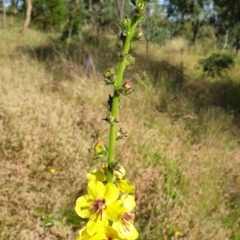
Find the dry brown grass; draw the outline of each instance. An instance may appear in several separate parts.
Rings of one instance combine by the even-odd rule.
[[[81,225],[81,221],[76,223],[77,218],[73,211],[75,198],[83,193],[86,185],[86,171],[100,165],[93,160],[92,148],[94,143],[101,138],[107,143],[108,127],[102,119],[107,112],[104,106],[109,89],[93,77],[86,77],[80,67],[71,62],[70,73],[66,70],[66,61],[60,65],[50,68],[21,52],[14,51],[21,45],[38,45],[45,41],[43,36],[29,30],[28,37],[20,41],[16,40],[17,31],[0,30],[6,37],[1,44],[0,103],[0,240],[52,239],[73,239]],[[126,167],[129,179],[137,186],[136,222],[141,234],[140,239],[177,239],[174,232],[181,231],[181,239],[196,240],[222,240],[229,239],[233,232],[237,232],[239,222],[228,218],[235,209],[231,204],[237,205],[239,194],[240,154],[237,139],[240,135],[233,136],[233,115],[213,106],[196,113],[186,99],[178,98],[178,104],[173,101],[169,112],[159,112],[156,107],[161,97],[168,96],[165,91],[153,88],[146,73],[140,71],[133,76],[136,86],[132,95],[121,100],[121,127],[128,132],[128,138],[118,144],[117,155]],[[177,49],[173,48],[164,50],[176,54]],[[55,175],[49,172],[51,168],[56,169]],[[182,115],[176,119],[180,111]],[[58,74],[58,81],[54,78]],[[179,44],[185,49],[184,44]]]

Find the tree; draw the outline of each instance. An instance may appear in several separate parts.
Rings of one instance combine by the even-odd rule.
[[[32,2],[31,0],[27,0],[26,3],[26,14],[24,23],[22,28],[21,32],[23,35],[25,31],[29,25],[31,19],[32,7]]]
[[[155,43],[161,45],[161,44],[165,44],[167,40],[171,39],[171,35],[169,29],[169,23],[165,17],[164,16],[163,10],[161,6],[156,2],[155,3],[149,4],[149,6],[147,9],[148,16],[147,19],[143,25],[145,35],[146,43],[146,53],[148,56],[148,52],[149,42]]]
[[[62,25],[61,24],[65,23],[66,18],[67,14],[67,10],[65,4],[63,0],[53,0],[49,1],[46,1],[45,4],[45,8],[46,8],[45,12],[46,22],[49,27],[50,25],[50,28],[57,28]]]
[[[6,11],[5,4],[5,0],[2,0],[2,24],[3,28],[6,27]]]
[[[168,0],[165,5],[164,5],[167,11],[167,15],[170,20],[174,22],[175,22],[175,30],[174,34],[176,34],[178,29],[179,25],[182,27],[187,23],[191,23],[192,41],[194,44],[196,40],[200,29],[204,24],[207,24],[211,13],[211,0]]]
[[[39,25],[42,29],[46,30],[59,29],[63,24],[64,26],[67,16],[67,12],[66,5],[64,0],[33,0],[33,4],[32,19],[35,24]]]
[[[67,12],[67,16],[66,21],[62,35],[60,38],[61,41],[64,41],[71,38],[72,36],[77,35],[83,26],[84,25],[85,25],[89,16],[89,10],[87,10],[86,6],[83,0],[77,0],[79,1],[73,0],[68,0],[66,4]]]
[[[103,32],[108,28],[109,30],[109,27],[116,27],[115,23],[118,18],[118,14],[115,5],[115,1],[111,0],[102,0],[96,1],[96,0],[92,2],[92,9],[89,15],[89,23],[93,25],[93,28],[96,28],[97,32],[97,42],[98,44],[102,33]]]
[[[117,6],[119,17],[121,20],[124,18],[124,12],[125,0],[118,0],[116,1],[117,5]]]
[[[220,42],[223,38],[225,43],[223,46],[227,46],[229,42],[234,48],[235,46],[237,53],[240,47],[240,1],[230,0],[214,0],[214,13],[211,20],[211,24],[214,26],[217,38]]]
[[[18,6],[18,2],[20,1],[16,0],[11,0],[11,6],[15,8],[19,7]]]

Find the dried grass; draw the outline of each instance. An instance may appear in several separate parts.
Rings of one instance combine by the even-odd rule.
[[[16,54],[13,47],[7,49],[6,41],[2,46],[5,50],[1,57],[0,90],[0,213],[0,239],[17,239],[21,240],[32,239],[73,239],[82,222],[75,223],[77,217],[73,212],[75,199],[85,191],[86,181],[85,177],[87,170],[95,168],[98,164],[93,159],[92,146],[100,138],[107,142],[108,136],[107,132],[108,126],[102,120],[107,112],[104,106],[109,89],[93,77],[87,78],[79,67],[71,62],[68,72],[64,66],[69,62],[64,62],[50,70],[45,65],[24,54]],[[169,97],[164,89],[160,90],[152,87],[147,74],[143,72],[139,72],[134,75],[136,86],[132,95],[121,100],[120,126],[127,131],[128,138],[118,143],[117,156],[127,168],[127,176],[137,187],[136,200],[137,198],[136,223],[141,234],[139,239],[177,239],[176,230],[181,232],[180,239],[197,240],[222,240],[229,239],[239,225],[237,220],[231,224],[225,220],[233,210],[232,204],[237,204],[239,193],[239,164],[240,154],[236,136],[232,136],[233,116],[220,108],[210,107],[198,113],[194,111],[192,106],[179,96],[178,104],[165,112],[158,111],[156,107],[162,97]],[[56,70],[61,81],[55,81]],[[51,167],[56,170],[55,175],[50,172]],[[185,43],[178,42],[184,49]]]

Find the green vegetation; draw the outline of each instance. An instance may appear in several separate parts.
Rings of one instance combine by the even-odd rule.
[[[34,24],[39,26],[42,29],[46,31],[46,30],[50,30],[58,28],[63,24],[64,24],[67,16],[67,9],[66,9],[63,1],[61,0],[41,1],[43,0],[34,0],[33,3],[34,9],[32,13],[32,20]]]
[[[135,65],[126,75],[134,83],[133,94],[125,98],[120,107],[123,129],[127,131],[127,136],[124,141],[120,141],[116,154],[123,164],[130,166],[127,177],[136,187],[136,201],[135,222],[140,235],[139,240],[179,239],[202,240],[240,240],[240,187],[240,58],[236,54],[237,42],[230,28],[226,48],[222,50],[226,37],[227,26],[232,27],[238,24],[227,25],[230,19],[223,24],[217,40],[211,25],[211,19],[201,27],[194,44],[192,44],[192,32],[188,21],[177,26],[175,37],[164,37],[163,44],[159,44],[162,32],[171,30],[174,23],[163,17],[161,23],[154,19],[148,20],[152,25],[157,21],[156,29],[163,29],[154,35],[144,24],[144,28],[149,35],[147,53],[145,42],[133,44],[132,54],[137,57]],[[83,15],[67,42],[59,40],[68,26],[65,22],[57,31],[47,30],[43,31],[33,23],[23,36],[18,33],[24,20],[22,15],[13,16],[7,13],[7,27],[0,29],[0,180],[0,240],[51,239],[74,239],[79,229],[87,223],[79,218],[74,211],[75,199],[85,194],[87,171],[100,167],[100,163],[94,160],[94,144],[101,138],[107,142],[108,138],[108,127],[99,115],[99,109],[105,109],[107,95],[112,93],[105,86],[101,73],[109,67],[117,65],[115,28],[106,22],[104,28],[89,17],[90,12],[86,3],[86,7],[77,9]],[[220,58],[227,59],[227,66],[234,60],[234,65],[215,75],[207,75],[198,61],[202,58],[215,72]],[[88,69],[84,56],[93,61]],[[67,11],[66,19],[75,14]],[[208,27],[214,34],[209,34]]]
[[[203,67],[203,71],[207,73],[209,75],[214,77],[216,75],[221,76],[222,72],[223,71],[230,68],[234,63],[234,60],[232,56],[228,54],[213,53],[211,56],[205,59],[200,59],[199,62]]]

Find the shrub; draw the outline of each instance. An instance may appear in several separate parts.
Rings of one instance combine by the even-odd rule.
[[[214,53],[209,57],[204,59],[200,59],[199,62],[199,64],[201,64],[203,68],[203,71],[207,73],[209,76],[213,77],[217,75],[217,76],[221,76],[223,70],[225,70],[229,68],[233,65],[234,65],[234,60],[232,56],[228,54],[224,53],[222,54],[218,53]]]

